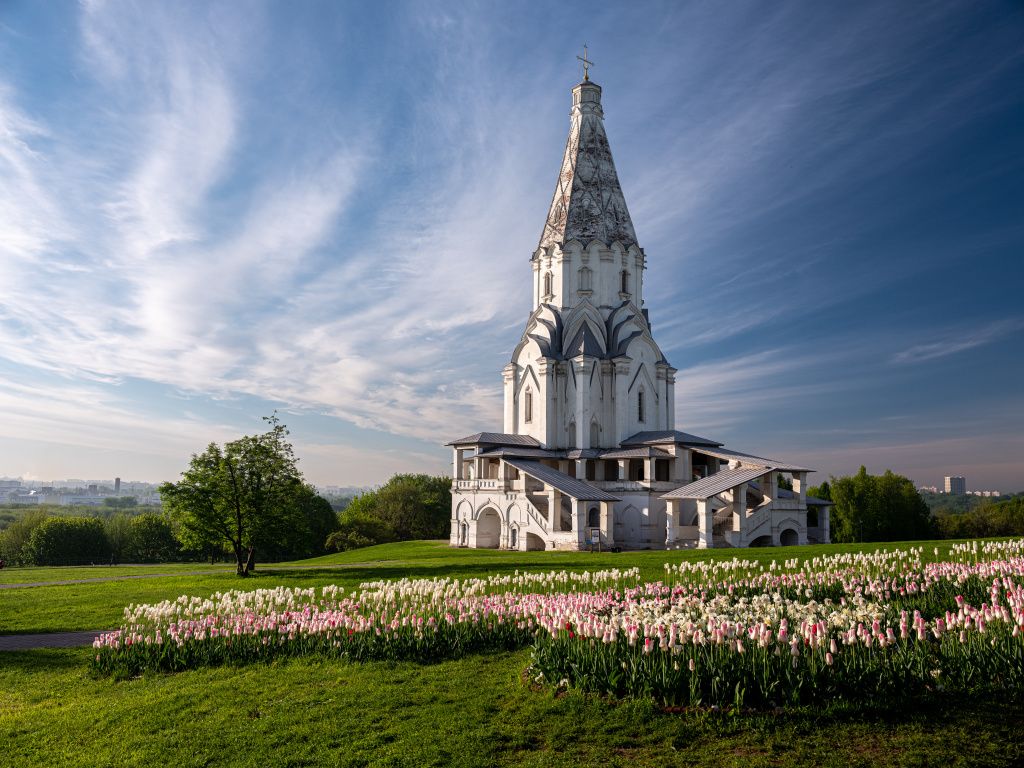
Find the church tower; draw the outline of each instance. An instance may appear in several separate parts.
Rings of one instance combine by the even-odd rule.
[[[616,447],[627,437],[642,431],[674,430],[674,373],[653,338],[643,301],[644,250],[640,249],[618,177],[604,126],[600,86],[587,79],[573,88],[569,133],[552,200],[536,251],[531,258],[533,293],[532,311],[523,336],[504,372],[504,433],[529,435],[547,448],[584,450]]]
[[[830,541],[829,502],[806,495],[807,467],[728,449],[722,443],[675,429],[674,370],[653,338],[643,296],[646,256],[637,239],[605,131],[601,87],[589,81],[585,69],[584,80],[572,89],[569,134],[549,210],[530,264],[533,302],[524,332],[504,370],[504,431],[475,433],[447,443],[452,450],[451,547],[545,550],[600,548],[669,548],[783,545]],[[778,483],[779,474],[789,474],[791,489]],[[816,506],[813,522],[808,516],[808,505]]]

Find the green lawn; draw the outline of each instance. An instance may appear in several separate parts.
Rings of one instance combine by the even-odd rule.
[[[640,567],[644,579],[662,579],[666,562],[706,558],[765,560],[799,557],[810,558],[829,552],[872,550],[886,545],[841,545],[782,548],[630,552],[626,553],[552,552],[512,552],[493,550],[450,549],[445,542],[409,542],[379,546],[293,563],[269,564],[245,580],[236,576],[231,568],[212,569],[201,564],[109,567],[52,568],[50,577],[45,568],[11,569],[10,573],[29,572],[32,578],[18,578],[19,582],[56,581],[80,578],[118,577],[143,573],[160,574],[150,578],[67,585],[0,589],[0,634],[107,629],[118,625],[127,604],[156,602],[186,594],[205,597],[217,591],[274,587],[279,585],[304,587],[337,584],[353,588],[363,581],[407,577],[421,578],[482,576],[517,570],[573,570]],[[926,553],[930,556],[934,547],[945,553],[952,542],[924,542]],[[188,575],[190,571],[210,571],[201,575]]]
[[[666,714],[648,701],[615,702],[571,692],[557,695],[528,687],[522,677],[530,652],[480,655],[438,664],[389,663],[351,664],[310,659],[238,668],[207,669],[121,681],[91,676],[88,665],[91,649],[0,653],[0,766],[248,765],[271,766],[569,765],[808,766],[1014,765],[1024,763],[1024,706],[1005,703],[936,701],[927,708],[899,711],[830,708],[732,716],[708,713]],[[187,577],[178,567],[154,566],[151,572],[172,574],[151,579],[0,590],[0,633],[115,626],[124,604],[240,587],[307,586],[403,576],[480,575],[518,569],[572,569],[640,566],[646,576],[661,577],[663,562],[694,557],[781,558],[835,552],[841,548],[668,553],[514,553],[453,550],[433,541],[385,546],[298,563],[241,580],[229,573]],[[53,569],[61,576],[100,569]]]

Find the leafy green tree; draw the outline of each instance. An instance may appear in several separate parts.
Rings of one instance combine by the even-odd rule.
[[[305,558],[323,554],[327,551],[326,542],[329,535],[338,528],[338,518],[331,505],[325,498],[321,497],[311,485],[297,484],[288,500],[293,507],[289,514],[292,524],[287,530],[278,532],[275,536],[259,542],[259,550],[263,558],[273,560]]]
[[[299,507],[294,498],[304,487],[292,446],[286,439],[289,430],[275,416],[265,417],[270,427],[264,434],[242,437],[221,447],[212,442],[203,453],[193,455],[190,464],[178,483],[166,483],[159,488],[164,505],[176,523],[181,543],[191,549],[206,551],[219,544],[226,543],[235,555],[237,575],[248,576],[254,566],[257,548],[284,537],[298,524]]]
[[[138,506],[137,497],[127,496],[125,497],[107,497],[104,501],[104,505],[111,508],[120,509],[126,509]]]
[[[355,498],[342,514],[339,528],[328,536],[326,543],[329,550],[336,551],[345,551],[394,541],[398,538],[393,529],[370,510],[372,506],[372,495]],[[360,504],[359,499],[368,499]]]
[[[910,480],[888,470],[881,476],[869,475],[863,465],[855,476],[832,478],[831,495],[835,504],[832,514],[833,542],[894,541],[926,538],[934,534],[935,527],[927,506]]]
[[[451,516],[451,479],[446,477],[433,477],[423,474],[396,474],[383,486],[372,493],[372,514],[392,529],[399,540],[444,538],[448,535]],[[349,508],[356,505],[357,499]]]
[[[807,495],[816,498],[828,501],[833,501],[831,487],[828,481],[824,481],[820,486],[813,486],[808,489]]]
[[[110,559],[111,552],[102,521],[97,518],[67,517],[48,517],[33,530],[26,547],[28,559],[34,565],[61,565],[95,563],[103,563]]]
[[[47,512],[39,510],[32,510],[17,519],[0,533],[0,558],[10,565],[25,565],[31,563],[27,550],[27,546],[33,532],[38,526],[48,518]]]
[[[126,549],[129,545],[131,518],[122,512],[110,516],[104,522],[104,529],[111,551],[111,557],[114,562],[124,562]]]
[[[123,556],[125,561],[146,563],[155,562],[166,562],[174,560],[179,556],[179,547],[169,520],[162,516],[154,513],[143,513],[131,519],[128,540]]]

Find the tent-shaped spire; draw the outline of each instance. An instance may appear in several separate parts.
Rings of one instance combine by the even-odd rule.
[[[539,244],[540,248],[563,244],[575,238],[586,245],[595,239],[609,245],[617,240],[627,247],[637,242],[634,230],[617,175],[603,123],[600,86],[585,80],[574,88],[570,130],[558,181]]]

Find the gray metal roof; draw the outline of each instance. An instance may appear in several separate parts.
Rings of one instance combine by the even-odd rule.
[[[605,459],[655,458],[672,458],[672,455],[661,449],[650,446],[637,446],[639,447],[625,448],[602,452],[600,458]]]
[[[524,459],[505,457],[505,462],[526,474],[546,484],[575,499],[592,501],[618,501],[620,498],[597,488],[584,481],[570,476],[538,462]]]
[[[666,499],[706,499],[733,488],[776,469],[772,467],[756,467],[753,468],[726,469],[681,487],[662,495]]]
[[[526,435],[499,433],[480,432],[473,435],[446,443],[447,446],[464,445],[491,444],[496,445],[514,445],[532,447],[538,447],[542,444],[533,437]]]
[[[690,445],[720,446],[723,444],[709,439],[676,430],[662,430],[660,431],[647,431],[641,432],[621,441],[621,445],[625,446],[641,444],[675,443]]]
[[[814,470],[785,462],[781,460],[757,456],[720,447],[697,448],[699,452],[725,460],[736,460],[748,464],[756,464],[766,467],[770,466],[780,471],[803,471],[810,472]]]

